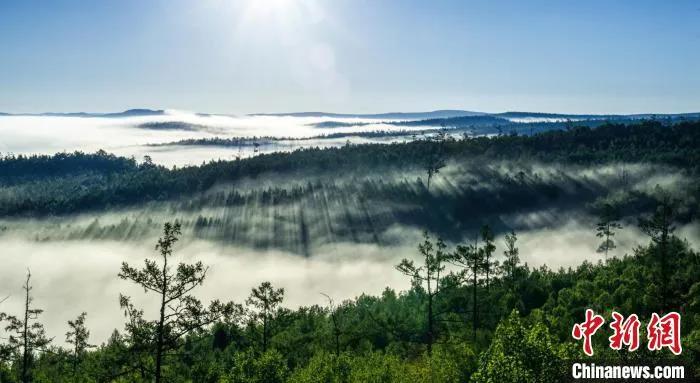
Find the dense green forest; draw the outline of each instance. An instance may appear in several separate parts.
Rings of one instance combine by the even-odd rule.
[[[146,262],[143,269],[124,263],[117,276],[143,287],[146,293],[158,296],[160,317],[152,321],[124,295],[119,298],[125,314],[125,325],[99,346],[92,345],[86,325],[90,317],[76,306],[76,319],[67,323],[66,346],[54,346],[41,325],[45,313],[33,304],[32,281],[28,273],[25,285],[25,312],[0,314],[9,338],[1,344],[0,381],[5,382],[314,382],[548,382],[564,379],[572,361],[583,358],[581,347],[570,338],[572,324],[582,320],[585,308],[592,308],[608,318],[613,310],[628,314],[636,312],[645,323],[652,312],[683,312],[683,355],[676,357],[669,352],[610,350],[602,333],[593,338],[597,360],[632,362],[638,360],[672,361],[690,366],[688,374],[699,374],[700,348],[700,255],[673,234],[673,202],[661,199],[655,214],[640,219],[640,226],[650,237],[649,245],[637,247],[632,254],[594,264],[586,262],[573,269],[531,268],[520,262],[516,233],[508,234],[502,262],[495,262],[493,235],[487,225],[481,230],[479,243],[449,246],[428,236],[418,247],[416,261],[404,260],[395,267],[413,281],[411,290],[399,292],[387,288],[381,296],[363,296],[339,302],[328,296],[328,305],[285,309],[284,291],[265,281],[243,302],[202,302],[190,295],[206,278],[207,266],[200,263],[175,265],[173,249],[180,235],[180,224],[166,224],[157,247],[161,258]]]
[[[324,149],[302,149],[289,153],[273,153],[235,161],[215,161],[197,166],[169,169],[154,164],[149,160],[139,163],[134,159],[121,158],[104,152],[89,154],[77,152],[43,156],[4,155],[0,162],[0,216],[59,214],[121,206],[127,206],[155,200],[167,200],[194,193],[206,191],[218,184],[270,174],[333,174],[353,172],[375,174],[394,169],[423,169],[435,153],[438,144],[446,160],[459,164],[470,163],[487,164],[497,160],[532,161],[559,164],[601,164],[613,162],[648,162],[677,166],[697,174],[700,161],[700,122],[683,122],[669,126],[657,121],[646,121],[635,125],[609,124],[594,129],[578,127],[565,131],[553,131],[530,136],[513,135],[452,139],[437,144],[433,139],[407,143],[355,145]]]
[[[50,338],[42,324],[52,313],[34,305],[36,275],[26,274],[22,311],[8,312],[2,301],[6,294],[0,290],[0,323],[7,337],[0,337],[0,382],[552,382],[565,378],[572,361],[586,358],[571,334],[573,323],[581,322],[588,307],[610,320],[612,311],[638,315],[645,326],[652,313],[681,312],[683,353],[610,350],[606,330],[594,336],[595,360],[644,364],[654,361],[688,365],[687,374],[700,375],[700,253],[675,232],[676,226],[697,221],[700,192],[700,122],[668,123],[650,120],[632,124],[603,124],[595,129],[583,126],[535,134],[453,138],[443,134],[407,143],[359,145],[268,154],[232,161],[214,161],[197,166],[171,168],[106,153],[61,153],[50,156],[4,155],[0,160],[0,237],[28,222],[34,240],[151,238],[149,230],[159,234],[154,258],[141,265],[124,263],[113,276],[136,286],[156,304],[140,308],[129,295],[105,299],[105,304],[120,304],[125,323],[107,339],[90,338],[91,312],[84,313],[75,301],[75,318],[67,323],[65,338]],[[180,262],[179,244],[193,237],[265,247],[281,247],[310,257],[310,242],[319,238],[385,244],[384,231],[396,222],[427,231],[414,253],[385,272],[403,274],[412,288],[352,298],[324,296],[328,304],[289,308],[278,280],[260,281],[247,300],[202,302],[194,296],[207,279],[208,265]],[[581,211],[597,220],[589,228],[606,260],[565,269],[533,267],[520,261],[519,233],[503,217],[514,212],[529,212],[552,208],[570,215]],[[645,242],[625,255],[607,256],[616,246],[616,235],[633,228],[646,235]],[[113,224],[94,220],[86,226],[64,224],[75,215],[122,211],[138,211]],[[497,255],[494,241],[498,234],[506,233]],[[38,230],[33,220],[56,222]]]

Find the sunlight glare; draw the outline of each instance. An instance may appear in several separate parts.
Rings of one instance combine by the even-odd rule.
[[[299,0],[249,0],[246,11],[246,14],[248,18],[259,21],[261,20],[268,21],[283,21],[291,16],[293,16],[299,12],[300,3]]]

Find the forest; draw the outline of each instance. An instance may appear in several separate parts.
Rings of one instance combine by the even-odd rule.
[[[202,302],[191,293],[204,282],[209,268],[201,263],[178,263],[175,245],[181,232],[179,223],[166,223],[156,246],[160,256],[140,266],[124,263],[114,276],[132,282],[157,297],[156,320],[144,317],[144,308],[135,306],[127,295],[118,301],[124,313],[124,326],[99,345],[94,345],[86,326],[90,314],[76,312],[76,319],[66,323],[65,346],[54,346],[42,327],[43,309],[34,305],[31,273],[26,276],[24,312],[0,314],[8,336],[1,347],[0,379],[4,382],[462,382],[548,382],[563,379],[571,362],[584,358],[580,346],[570,338],[571,324],[579,321],[588,307],[609,318],[611,312],[637,313],[646,321],[652,312],[683,312],[683,352],[679,357],[667,352],[610,350],[602,333],[593,338],[597,356],[603,360],[629,363],[635,360],[681,363],[690,367],[688,373],[700,374],[697,368],[700,355],[700,281],[700,255],[674,234],[674,201],[662,198],[653,214],[639,219],[640,228],[649,235],[649,243],[626,256],[566,269],[532,268],[520,262],[517,233],[508,233],[502,262],[496,261],[494,237],[488,225],[480,230],[478,241],[449,248],[441,239],[427,236],[416,248],[417,261],[405,259],[395,267],[412,281],[408,291],[385,290],[380,296],[363,296],[339,302],[327,295],[328,304],[290,309],[284,307],[285,290],[263,280],[245,302]],[[603,248],[612,248],[615,225],[614,217],[604,216],[598,226]]]
[[[597,165],[615,162],[642,162],[676,166],[694,174],[700,170],[700,153],[697,149],[700,141],[700,122],[681,122],[669,126],[660,121],[647,120],[640,123],[628,125],[611,123],[593,129],[581,126],[562,131],[550,131],[531,136],[508,134],[495,137],[465,137],[458,139],[448,136],[441,141],[430,137],[413,142],[386,144],[348,145],[338,148],[309,148],[286,153],[274,153],[233,161],[213,161],[197,166],[167,168],[155,164],[147,157],[142,163],[133,158],[118,157],[103,151],[90,154],[81,152],[31,156],[6,154],[0,160],[0,216],[17,216],[59,214],[167,200],[209,190],[218,184],[270,174],[331,174],[348,171],[377,174],[391,170],[423,170],[439,156],[442,162],[450,161],[458,164],[477,163],[489,164],[501,160],[520,162],[533,161],[548,164]]]
[[[575,126],[528,135],[513,133],[474,137],[449,135],[449,129],[409,142],[306,149],[184,167],[162,167],[149,159],[122,158],[103,151],[30,156],[6,154],[0,158],[0,237],[24,233],[34,242],[125,239],[152,249],[152,256],[142,262],[123,261],[112,277],[135,288],[102,303],[119,306],[123,324],[107,339],[92,338],[89,330],[95,314],[81,308],[81,301],[70,302],[76,313],[65,325],[65,337],[47,333],[44,321],[53,314],[35,303],[42,277],[29,270],[23,278],[21,310],[8,310],[8,293],[0,291],[0,359],[0,382],[548,382],[565,380],[572,362],[587,359],[571,332],[589,307],[610,322],[613,311],[638,315],[645,327],[653,313],[681,312],[683,352],[610,350],[606,330],[592,338],[596,361],[633,364],[666,363],[686,365],[686,373],[700,378],[700,253],[679,231],[697,221],[700,192],[700,121],[669,122],[650,119],[632,123],[607,122],[597,127]],[[241,299],[204,299],[198,294],[216,267],[184,255],[182,243],[194,239],[265,248],[281,248],[308,259],[319,244],[347,241],[388,246],[394,241],[388,234],[396,222],[426,234],[384,272],[402,275],[409,289],[386,288],[381,294],[338,297],[323,291],[302,291],[308,295],[319,295],[324,304],[289,305],[290,290],[280,281],[262,279]],[[530,255],[520,245],[528,229],[559,225],[558,216],[580,216],[600,258],[566,267],[527,264]],[[624,253],[619,250],[621,236],[634,230],[644,241]],[[552,210],[553,221],[524,224],[513,218]],[[108,212],[118,217],[115,224],[100,215]],[[234,279],[237,270],[224,270]]]
[[[265,0],[0,1],[0,383],[451,383],[700,382],[700,0],[652,1],[447,1]]]

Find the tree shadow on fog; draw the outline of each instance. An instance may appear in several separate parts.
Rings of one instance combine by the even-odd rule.
[[[397,226],[429,231],[449,241],[460,241],[475,234],[483,224],[488,223],[498,232],[513,229],[501,217],[505,215],[545,210],[575,211],[583,209],[586,204],[607,193],[606,186],[599,182],[587,182],[562,174],[545,178],[535,172],[508,174],[494,168],[483,167],[476,170],[470,169],[469,176],[444,178],[434,190],[429,193],[421,179],[389,181],[382,178],[366,179],[341,184],[319,182],[290,190],[276,188],[253,192],[245,198],[212,197],[217,201],[237,201],[225,206],[223,215],[218,217],[201,215],[190,224],[197,237],[234,244],[243,244],[260,249],[281,249],[307,256],[311,255],[313,246],[341,242],[366,243],[389,246],[393,240],[384,234],[392,227]]]
[[[213,191],[173,201],[147,205],[126,213],[115,223],[104,223],[98,218],[87,224],[68,224],[63,221],[36,234],[36,240],[61,239],[142,240],[154,235],[163,219],[179,219],[185,235],[226,245],[245,246],[260,250],[281,250],[307,257],[313,255],[316,248],[339,243],[361,243],[382,246],[400,245],[408,239],[402,234],[426,230],[450,242],[459,242],[473,238],[483,224],[489,224],[496,233],[540,228],[562,221],[573,214],[594,212],[595,206],[619,190],[616,175],[590,173],[588,169],[506,163],[467,163],[451,165],[435,179],[429,192],[420,172],[385,172],[363,177],[346,176],[329,179],[308,175],[300,179],[314,180],[303,183],[274,182],[274,186],[243,189],[234,185],[222,186]],[[623,215],[633,215],[649,210],[651,198],[643,193],[630,190],[619,204]],[[630,175],[632,183],[651,177],[648,170]],[[531,216],[538,219],[512,219]]]

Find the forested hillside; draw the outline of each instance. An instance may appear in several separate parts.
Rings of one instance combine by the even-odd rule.
[[[638,315],[645,327],[652,313],[681,312],[683,353],[610,350],[606,330],[593,337],[596,359],[610,362],[661,361],[688,366],[687,373],[700,378],[700,255],[680,230],[697,224],[700,194],[700,123],[645,121],[633,125],[605,124],[597,128],[579,127],[531,135],[451,138],[445,132],[414,142],[301,150],[179,168],[164,168],[147,159],[122,158],[105,152],[26,156],[4,155],[0,161],[0,238],[58,245],[73,242],[128,241],[155,250],[152,260],[123,262],[110,278],[136,288],[113,297],[105,293],[103,305],[118,305],[125,317],[108,340],[89,336],[94,313],[83,311],[81,299],[70,302],[76,318],[65,324],[65,337],[47,333],[43,324],[53,313],[34,302],[41,293],[41,276],[27,273],[17,310],[9,310],[5,291],[0,291],[0,324],[7,335],[0,337],[0,383],[8,382],[465,382],[552,382],[567,376],[571,362],[585,357],[580,344],[571,337],[573,323],[582,322],[587,307],[609,320],[613,311]],[[387,288],[381,295],[333,296],[309,283],[302,294],[323,297],[324,305],[289,305],[283,279],[260,280],[247,299],[204,300],[199,293],[214,269],[184,251],[184,243],[196,240],[228,247],[283,250],[303,261],[312,259],[323,244],[372,244],[384,250],[411,236],[397,234],[410,230],[427,233],[402,259],[386,266],[385,273],[404,277],[408,290]],[[571,268],[526,264],[539,249],[524,251],[521,245],[529,230],[550,229],[574,218],[587,234],[577,242],[596,240],[596,263],[576,259]],[[545,234],[544,247],[561,246],[564,255],[574,246]],[[618,239],[632,231],[638,246],[620,251]],[[239,270],[215,270],[235,279]]]
[[[553,131],[531,136],[508,135],[445,140],[440,142],[434,139],[384,145],[350,145],[339,148],[298,150],[290,153],[275,153],[234,161],[216,161],[198,166],[168,169],[151,163],[148,159],[144,162],[117,157],[104,152],[88,154],[78,152],[57,154],[53,156],[24,156],[5,155],[0,161],[0,215],[59,214],[119,206],[127,206],[154,200],[166,200],[205,191],[218,184],[271,174],[284,174],[295,176],[326,174],[376,174],[395,169],[422,171],[439,154],[441,160],[461,164],[475,163],[487,164],[500,160],[580,165],[598,165],[613,162],[635,162],[665,164],[680,167],[696,175],[700,161],[700,122],[685,122],[667,126],[656,120],[632,125],[608,124],[594,129],[579,127],[564,131]]]
[[[456,139],[444,135],[408,143],[381,145],[349,145],[339,148],[298,150],[290,153],[277,153],[231,161],[218,161],[185,168],[166,168],[150,162],[117,157],[104,152],[57,154],[53,156],[4,156],[0,162],[0,218],[10,219],[22,217],[60,217],[80,213],[122,212],[118,222],[98,221],[69,227],[58,220],[58,228],[36,231],[37,238],[52,239],[105,238],[122,239],[147,234],[156,235],[163,215],[175,215],[189,234],[205,239],[283,249],[309,255],[311,243],[332,243],[340,240],[386,244],[384,233],[396,224],[433,232],[453,241],[489,222],[496,232],[503,233],[511,229],[522,230],[561,224],[553,220],[559,216],[597,216],[605,204],[613,203],[621,218],[630,219],[652,211],[658,184],[679,201],[678,220],[687,224],[697,217],[700,194],[699,162],[700,123],[688,122],[670,126],[652,120],[635,125],[607,125],[594,129],[583,127],[528,136],[512,135]],[[517,224],[519,215],[536,214],[547,211],[548,220]],[[0,228],[14,225],[0,221]]]

